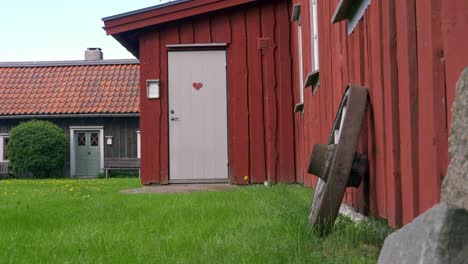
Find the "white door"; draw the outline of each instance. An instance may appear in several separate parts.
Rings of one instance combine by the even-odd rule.
[[[228,178],[227,118],[227,111],[226,60],[226,51],[181,51],[179,52],[169,52],[168,59],[169,89],[169,134],[170,180],[224,180]]]

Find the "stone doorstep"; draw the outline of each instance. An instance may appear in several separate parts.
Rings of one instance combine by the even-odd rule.
[[[240,187],[236,185],[224,184],[209,183],[207,184],[180,184],[158,185],[144,186],[140,188],[131,189],[127,190],[123,190],[120,192],[125,193],[133,194],[142,193],[185,193],[205,191],[222,191],[236,189]]]

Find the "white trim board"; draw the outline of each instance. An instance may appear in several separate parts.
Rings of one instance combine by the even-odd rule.
[[[227,46],[227,43],[196,43],[194,44],[169,44],[165,46],[168,48],[188,48],[205,47],[223,47]]]
[[[139,131],[136,131],[137,135],[137,158],[141,158],[141,131],[137,130]]]
[[[99,141],[101,142],[100,147],[100,162],[101,172],[105,171],[104,170],[104,127],[102,126],[70,126],[70,177],[75,177],[76,171],[75,150],[74,139],[74,135],[75,131],[87,131],[92,130],[99,131]]]
[[[4,147],[3,144],[4,140],[2,139],[5,137],[9,137],[9,134],[7,133],[0,133],[0,161],[7,161],[9,160],[4,160],[4,156],[5,154],[3,152]]]

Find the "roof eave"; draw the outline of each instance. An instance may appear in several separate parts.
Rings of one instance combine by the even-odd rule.
[[[49,67],[72,66],[85,66],[108,65],[120,65],[135,64],[139,64],[139,61],[136,59],[112,59],[108,60],[68,60],[60,61],[28,61],[6,62],[0,62],[0,68],[7,67]]]
[[[108,35],[114,35],[156,25],[194,16],[212,12],[232,7],[259,1],[260,0],[194,0],[190,1],[184,0],[180,0],[166,5],[159,5],[143,9],[136,10],[118,15],[103,18],[104,28]]]
[[[190,1],[192,0],[176,0],[174,1],[170,1],[166,3],[156,5],[145,8],[139,9],[110,16],[102,18],[103,23],[104,22],[121,18],[146,12],[164,8],[165,7],[171,6],[179,4]]]
[[[52,114],[28,114],[6,115],[0,115],[0,120],[3,119],[19,119],[40,118],[81,118],[88,117],[86,118],[101,117],[139,117],[141,113],[132,112],[130,113],[74,113]]]

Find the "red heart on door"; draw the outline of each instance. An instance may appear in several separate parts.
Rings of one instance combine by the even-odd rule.
[[[199,82],[194,82],[192,85],[197,91],[201,89],[203,87],[203,83]]]

